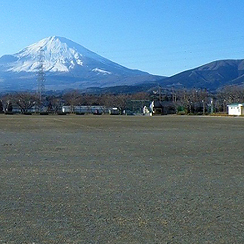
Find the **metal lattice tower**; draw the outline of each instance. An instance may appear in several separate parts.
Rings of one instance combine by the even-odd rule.
[[[44,64],[44,60],[45,56],[44,55],[44,51],[43,47],[40,47],[38,59],[39,65],[38,63],[37,74],[37,81],[38,89],[37,91],[40,104],[41,107],[43,102],[43,97],[45,90],[45,81]]]

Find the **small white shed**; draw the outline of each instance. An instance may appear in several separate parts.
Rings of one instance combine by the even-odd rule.
[[[227,105],[228,109],[228,115],[235,115],[237,116],[244,115],[244,103],[235,103]]]

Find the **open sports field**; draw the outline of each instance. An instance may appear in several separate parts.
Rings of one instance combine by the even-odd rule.
[[[244,133],[244,118],[172,116],[145,117],[141,116],[79,116],[75,115],[57,116],[44,116],[0,115],[0,243],[37,243],[100,243],[158,243],[244,243]]]

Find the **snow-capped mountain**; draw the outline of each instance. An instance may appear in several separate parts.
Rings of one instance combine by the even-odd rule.
[[[108,60],[92,52],[80,45],[65,38],[53,36],[54,37],[49,37],[29,46],[13,56],[16,58],[16,61],[11,63],[8,71],[21,72],[23,71],[28,72],[36,72],[39,65],[40,52],[41,48],[43,51],[44,71],[57,72],[68,72],[72,70],[78,66],[86,66],[86,59],[90,59],[94,61],[103,63],[109,65],[116,65]],[[99,72],[108,74],[109,72],[103,70],[98,68],[93,68],[93,72]]]
[[[46,76],[46,89],[55,89],[77,88],[81,89],[89,87],[104,87],[120,85],[133,85],[156,80],[158,77],[149,74],[138,70],[132,70],[115,63],[97,54],[74,42],[63,37],[52,36],[44,39],[25,48],[16,54],[10,55],[5,55],[0,58],[0,87],[4,90],[12,89],[16,90],[23,89],[36,89],[36,75],[40,67],[40,63],[41,63]]]

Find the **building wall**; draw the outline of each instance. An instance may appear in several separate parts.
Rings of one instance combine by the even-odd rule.
[[[241,110],[241,115],[244,115],[244,107],[242,105]]]
[[[102,106],[74,106],[72,109],[71,106],[62,106],[62,112],[67,113],[72,113],[70,112],[79,113],[102,113],[106,112],[106,109]]]
[[[240,105],[228,105],[228,114],[231,115],[235,115],[239,116],[240,115],[244,115],[244,106],[243,108],[242,104],[238,104]]]

